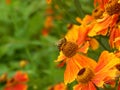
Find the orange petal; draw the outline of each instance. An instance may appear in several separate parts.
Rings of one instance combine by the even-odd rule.
[[[109,61],[109,60],[111,57],[112,56],[113,58],[113,55],[109,54],[109,52],[107,51],[103,51],[100,56],[98,62],[98,64],[95,70],[96,72],[103,68]]]
[[[81,47],[80,48],[78,51],[83,53],[87,53],[88,50],[90,45],[89,42],[87,42]]]
[[[115,78],[116,76],[116,70],[107,70],[109,71],[105,71],[98,73],[96,73],[92,81],[97,85],[95,86],[102,87],[103,87],[103,84],[106,83],[106,82],[111,80]]]
[[[14,77],[16,81],[21,82],[27,82],[28,81],[28,77],[27,73],[24,73],[20,71],[17,71]]]
[[[66,35],[65,34],[65,38],[67,39],[67,41],[75,42],[75,44],[78,38],[78,30],[79,26],[77,25],[73,25],[71,29],[69,30],[68,31]]]
[[[103,51],[101,55],[100,56],[97,67],[96,66],[95,72],[103,72],[107,71],[115,66],[115,65],[120,64],[120,59],[115,56],[115,54],[111,53],[110,53],[107,51]]]
[[[95,84],[96,82],[96,85],[101,86],[104,84],[102,83],[106,81],[104,79],[108,77],[112,78],[111,79],[115,78],[116,74],[116,69],[112,69],[115,65],[120,64],[120,59],[116,57],[113,53],[109,53],[108,51],[103,51],[101,55],[100,56],[98,63],[98,64],[95,69],[94,72],[95,70],[95,75],[93,80]]]
[[[96,90],[96,89],[95,85],[91,82],[89,82],[88,85],[89,89],[88,87],[88,90]]]
[[[54,86],[54,90],[66,90],[66,87],[64,83],[60,83]]]
[[[96,88],[92,82],[90,82],[86,84],[79,84],[74,86],[73,89],[74,90],[96,90]]]
[[[82,88],[81,84],[78,84],[74,86],[73,89],[74,90],[82,90]]]
[[[106,33],[106,30],[108,30],[109,25],[111,27],[115,25],[115,23],[118,17],[117,15],[114,15],[110,17],[110,16],[107,15],[107,16],[104,17],[103,19],[99,19],[97,21],[93,28],[90,30],[90,32],[88,33],[89,36],[94,36],[98,34],[102,34],[102,33],[100,33],[101,31],[104,32],[103,30],[105,30],[105,33],[103,33],[103,35]]]
[[[27,85],[23,84],[16,84],[16,85],[8,87],[5,87],[4,90],[27,90]]]
[[[94,19],[92,16],[88,15],[86,15],[83,19],[83,23],[81,24],[86,25],[87,25],[91,23]]]
[[[90,48],[91,46],[92,50],[95,50],[99,48],[99,44],[97,40],[95,38],[91,38],[89,42],[90,44]]]
[[[75,62],[78,66],[79,67],[86,67],[87,66],[93,69],[95,68],[97,64],[96,61],[84,55],[80,54],[76,54],[74,58],[75,58]]]
[[[116,84],[116,82],[113,78],[112,80],[111,77],[107,77],[107,79],[106,77],[104,81],[106,82],[104,83],[110,85],[114,88]]]
[[[100,7],[104,9],[104,7],[108,2],[110,0],[94,0],[94,4],[95,6],[98,1],[98,3],[100,6]]]
[[[64,73],[64,80],[65,84],[70,83],[75,80],[76,77],[79,70],[79,69],[75,62],[74,63],[75,59],[73,58],[72,58],[68,60],[67,63],[66,69]]]
[[[120,47],[120,29],[118,28],[114,28],[111,30],[110,37],[110,41],[109,39],[110,45],[113,49],[115,46],[118,50]]]
[[[85,41],[87,36],[88,30],[87,28],[82,25],[81,25],[78,30],[79,30],[78,33],[77,45],[78,44],[80,47]]]

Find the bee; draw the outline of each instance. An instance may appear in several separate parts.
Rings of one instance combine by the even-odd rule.
[[[62,38],[57,42],[57,46],[60,52],[62,50],[67,41],[65,37],[63,38]]]

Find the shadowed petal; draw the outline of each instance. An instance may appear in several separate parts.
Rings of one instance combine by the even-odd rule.
[[[75,54],[77,55],[73,58],[75,58],[75,62],[78,66],[79,67],[83,67],[88,66],[93,69],[95,68],[97,64],[96,61],[84,55],[80,54]]]
[[[71,60],[68,60],[65,72],[64,73],[64,80],[65,84],[70,83],[75,80],[76,77],[79,70],[78,66],[75,64],[74,59],[69,59]]]

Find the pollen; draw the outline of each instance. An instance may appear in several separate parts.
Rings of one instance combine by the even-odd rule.
[[[120,14],[120,2],[119,4],[118,0],[110,0],[108,3],[108,5],[107,3],[105,8],[107,13],[110,15],[116,14]]]
[[[79,46],[75,43],[71,42],[66,42],[66,43],[63,48],[62,51],[65,56],[69,58],[73,56],[77,53],[78,47]]]
[[[93,10],[92,14],[95,19],[101,18],[103,14],[104,10],[99,7],[98,7],[94,10]]]
[[[91,82],[91,80],[94,76],[94,75],[93,71],[89,68],[82,68],[78,73],[77,77],[77,81],[80,83],[85,84],[89,82],[90,80]]]

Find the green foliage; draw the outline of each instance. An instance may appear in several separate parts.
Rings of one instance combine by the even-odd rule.
[[[48,87],[55,84],[56,83],[63,81],[63,75],[64,71],[62,68],[58,68],[56,67],[56,63],[54,63],[54,60],[57,59],[58,54],[58,50],[55,44],[59,38],[63,37],[66,31],[66,27],[68,23],[77,23],[75,20],[76,17],[82,17],[86,14],[90,14],[93,8],[92,1],[93,0],[71,0],[71,2],[68,1],[70,0],[53,0],[52,7],[54,11],[54,15],[52,16],[59,15],[61,12],[63,16],[63,20],[54,20],[54,26],[48,36],[45,36],[41,33],[44,27],[45,15],[45,11],[48,5],[46,4],[45,0],[11,0],[11,4],[6,4],[5,0],[0,0],[0,39],[0,69],[0,75],[4,74],[2,73],[7,73],[8,77],[12,77],[16,71],[21,70],[27,72],[29,76],[29,80],[28,84],[29,88],[28,90],[47,90]],[[28,63],[23,69],[19,64],[21,60],[25,60],[29,62]],[[59,8],[57,11],[54,6],[56,6],[54,5],[58,4]],[[4,86],[0,85],[0,89]],[[81,8],[79,10],[79,4]]]
[[[47,4],[46,5],[45,1],[37,0],[32,1],[30,0],[12,0],[12,1],[8,6],[4,0],[2,0],[0,4],[0,39],[0,65],[1,69],[0,70],[0,75],[2,75],[4,73],[8,73],[8,77],[12,77],[16,71],[21,70],[27,72],[30,78],[28,83],[29,89],[30,90],[43,90],[47,88],[49,86],[57,82],[63,81],[63,71],[62,69],[58,70],[54,67],[56,67],[56,63],[55,65],[54,61],[57,57],[58,53],[57,48],[55,45],[56,42],[58,37],[54,37],[60,35],[60,33],[53,33],[57,35],[49,35],[46,37],[44,37],[41,33],[42,28],[43,30],[45,17],[44,17]],[[26,67],[22,68],[19,65],[20,60],[24,60],[28,61],[28,65],[27,63]],[[56,29],[56,32],[59,32],[59,29]],[[62,78],[57,78],[60,77]],[[57,76],[56,74],[57,72]]]

